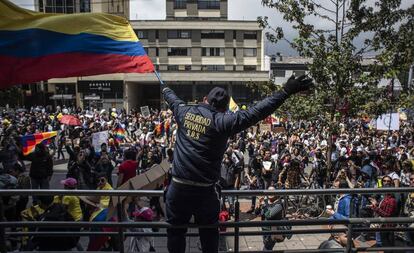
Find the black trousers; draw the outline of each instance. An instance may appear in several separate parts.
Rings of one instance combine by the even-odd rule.
[[[194,216],[195,223],[199,225],[217,224],[220,208],[219,196],[214,186],[208,187],[198,187],[179,184],[173,181],[172,181],[168,188],[166,196],[166,206],[167,222],[173,225],[181,225],[188,224],[192,216]],[[219,233],[218,228],[200,228],[199,231],[201,244],[203,253],[214,253],[218,252]],[[170,253],[185,253],[186,245],[185,235],[188,229],[182,228],[178,229],[167,229],[168,239],[168,249]]]

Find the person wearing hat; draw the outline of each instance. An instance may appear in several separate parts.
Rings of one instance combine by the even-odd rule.
[[[248,128],[267,117],[283,104],[288,97],[302,91],[309,90],[313,81],[304,75],[296,78],[292,75],[282,89],[245,110],[240,110],[235,113],[227,114],[230,97],[225,89],[218,87],[212,89],[199,105],[188,105],[176,96],[174,91],[161,82],[163,96],[172,111],[178,126],[174,154],[172,174],[172,181],[166,193],[166,204],[167,222],[173,225],[184,225],[189,223],[190,219],[194,214],[196,224],[201,225],[217,224],[220,210],[220,203],[215,186],[220,176],[220,167],[229,137]],[[168,252],[180,253],[185,252],[186,245],[185,236],[187,229],[177,228],[171,228],[167,230],[168,236]],[[200,239],[203,252],[218,252],[219,233],[218,228],[200,228]]]
[[[71,195],[73,196],[67,195],[69,196],[55,196],[54,199],[54,203],[62,204],[64,206],[75,221],[81,221],[83,217],[82,209],[81,209],[79,197],[75,196]],[[74,178],[69,177],[69,178],[64,179],[59,182],[64,186],[64,189],[69,190],[75,190],[77,187],[77,180]]]

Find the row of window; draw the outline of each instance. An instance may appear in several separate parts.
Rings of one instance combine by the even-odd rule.
[[[170,56],[191,56],[191,48],[174,47],[172,48],[168,48],[167,51],[167,55]],[[202,48],[201,56],[214,56],[223,57],[224,55],[224,48]],[[256,57],[257,55],[257,49],[255,48],[243,48],[243,56],[246,57]],[[233,57],[236,57],[236,48],[233,48]],[[156,48],[156,56],[159,56],[159,48]],[[146,47],[144,48],[147,54],[148,54],[148,48]]]
[[[220,9],[220,0],[199,0],[197,1],[198,9]],[[187,0],[175,0],[174,3],[174,9],[186,9],[187,7]]]
[[[192,31],[190,30],[168,30],[167,33],[167,38],[170,39],[191,39]],[[225,38],[225,34],[224,30],[203,30],[205,31],[201,31],[201,39],[223,39]],[[243,35],[243,39],[248,39],[257,40],[257,32],[255,31],[245,31]],[[139,39],[148,39],[148,30],[134,30],[137,35]],[[158,39],[159,37],[159,32],[157,29],[155,32],[155,38]],[[236,39],[237,33],[236,31],[233,31],[233,39]]]
[[[284,77],[282,78],[286,77],[286,70],[282,70],[274,69],[273,72],[273,76],[276,77]],[[300,76],[305,74],[307,72],[304,70],[294,70],[293,73],[295,76]]]
[[[190,65],[168,65],[167,68],[168,71],[190,71],[192,70],[192,66]],[[225,66],[223,65],[202,65],[201,67],[201,71],[223,71],[225,70]],[[256,66],[254,65],[244,65],[243,67],[243,71],[256,71]],[[233,71],[236,71],[236,66],[233,66]],[[159,66],[157,65],[155,66],[158,71],[159,67]]]
[[[38,0],[38,4],[40,12],[53,13],[75,13],[76,11],[76,3],[79,2],[79,11],[82,12],[90,12],[91,8],[91,5],[90,0]]]

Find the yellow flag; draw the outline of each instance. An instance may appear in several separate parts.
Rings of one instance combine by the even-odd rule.
[[[239,106],[237,104],[233,99],[234,98],[230,97],[229,110],[233,112],[235,112],[239,110]]]

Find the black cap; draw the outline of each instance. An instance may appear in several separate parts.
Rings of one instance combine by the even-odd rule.
[[[220,87],[214,87],[209,93],[207,97],[207,99],[208,103],[217,109],[226,109],[228,106],[230,98],[229,97],[226,90]]]

